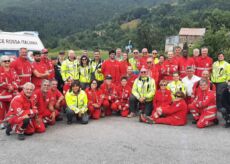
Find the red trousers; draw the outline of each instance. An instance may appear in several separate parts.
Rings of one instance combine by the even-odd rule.
[[[29,124],[26,129],[24,129],[20,128],[22,127],[24,118],[19,116],[16,116],[12,118],[8,121],[10,123],[12,128],[17,134],[21,134],[23,133],[28,134],[32,134],[36,132],[39,133],[45,132],[45,128],[44,123],[43,123],[41,118],[37,121],[33,118],[31,118]]]
[[[127,103],[116,102],[114,103],[113,103],[111,107],[113,111],[117,111],[116,112],[120,111],[120,115],[123,117],[127,117],[129,113],[129,104]]]
[[[163,124],[175,126],[181,126],[185,125],[184,121],[181,120],[176,118],[173,116],[169,116],[167,117],[163,117],[155,119],[154,120],[156,124]]]
[[[10,102],[2,101],[0,103],[0,121],[4,120],[5,116],[5,115],[8,111],[10,104]]]
[[[103,100],[102,106],[103,105],[105,111],[105,115],[107,116],[111,116],[112,114],[112,108],[115,108],[112,102],[111,102],[107,100]]]
[[[90,114],[91,118],[95,119],[99,119],[101,114],[101,109],[100,108],[96,108],[91,105],[88,105],[88,107]]]
[[[48,123],[50,125],[54,125],[56,123],[56,119],[52,119],[51,116],[52,112],[51,111],[47,109],[47,110],[44,111],[40,117],[42,117],[44,123]],[[55,110],[55,118],[57,118],[60,114],[61,113],[57,110]]]
[[[196,107],[195,104],[189,104],[188,107],[195,120],[197,121],[197,127],[200,128],[204,128],[214,123],[212,122],[217,118],[216,114],[217,110],[215,107],[216,106],[210,106],[206,108],[201,109]]]

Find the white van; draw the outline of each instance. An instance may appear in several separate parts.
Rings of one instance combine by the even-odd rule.
[[[15,32],[6,32],[0,31],[0,56],[5,55],[17,57],[19,54],[19,49],[23,47],[28,49],[28,51],[41,51],[44,47],[44,46],[39,37],[39,36],[38,32],[29,31]]]

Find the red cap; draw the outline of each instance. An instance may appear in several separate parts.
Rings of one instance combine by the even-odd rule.
[[[44,48],[43,50],[42,48],[42,52],[43,54],[48,53],[48,49]]]

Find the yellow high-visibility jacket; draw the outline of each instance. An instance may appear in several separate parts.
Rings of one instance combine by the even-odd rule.
[[[93,59],[90,63],[91,70],[92,71],[90,72],[95,74],[95,79],[98,81],[103,81],[104,80],[104,76],[102,72],[101,73],[101,68],[103,61],[104,60],[99,61],[99,63],[98,63],[94,60]]]
[[[87,107],[88,99],[86,94],[85,91],[81,90],[80,91],[77,95],[72,92],[68,91],[65,96],[65,98],[67,105],[69,109],[74,111],[77,114],[84,114],[88,109]]]
[[[131,58],[129,59],[129,63],[130,63],[133,70],[134,71],[139,71],[137,65],[138,64],[136,60],[137,59]]]
[[[148,102],[152,101],[155,94],[156,88],[154,79],[153,79],[149,77],[142,78],[140,77],[138,78],[134,81],[134,82],[132,90],[132,94],[138,99],[142,97],[145,97],[146,98],[146,102]]]
[[[90,66],[84,66],[86,67],[80,66],[79,67],[79,81],[82,83],[90,83],[91,79],[91,71]]]
[[[214,61],[212,68],[211,81],[214,83],[219,83],[228,82],[226,81],[230,80],[230,64],[228,62],[224,61],[216,61],[215,63]]]
[[[176,98],[174,96],[176,92],[181,91],[186,95],[186,91],[184,83],[181,81],[173,81],[169,83],[168,82],[167,89],[171,91],[173,98],[174,99]]]
[[[79,75],[78,64],[77,60],[71,61],[68,59],[67,59],[64,61],[63,62],[61,66],[61,74],[63,81],[65,81],[70,77],[75,80],[78,80],[79,79]]]

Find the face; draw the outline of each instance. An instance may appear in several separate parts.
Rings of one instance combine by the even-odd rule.
[[[112,53],[108,56],[110,56],[110,59],[114,60],[115,58],[115,53]]]
[[[183,50],[183,56],[186,57],[188,56],[188,50]]]
[[[74,85],[72,88],[73,93],[77,94],[79,92],[80,88],[80,86]]]
[[[147,48],[142,49],[142,52],[143,56],[147,56],[148,55],[148,51]]]
[[[118,49],[116,51],[116,56],[120,56],[122,52],[120,51],[122,50]]]
[[[194,57],[198,57],[199,55],[199,51],[195,50],[194,52],[193,50],[193,55]]]
[[[162,90],[166,89],[167,84],[166,83],[162,83],[161,85],[160,83],[160,89],[162,89]]]
[[[9,67],[10,63],[10,58],[5,58],[2,62],[2,66],[5,67]]]
[[[136,50],[134,50],[133,53],[134,57],[138,57],[139,56],[139,52]]]
[[[143,77],[147,77],[147,70],[144,70],[140,71],[140,76]]]
[[[44,58],[48,58],[48,52],[44,53],[43,52],[41,56]]]
[[[187,76],[189,76],[190,77],[194,75],[194,70],[190,69],[185,72],[187,72]]]
[[[153,60],[151,59],[147,59],[147,66],[150,67],[152,66],[153,62]]]
[[[209,72],[207,71],[203,71],[201,76],[206,79],[209,79]]]
[[[208,86],[207,84],[203,82],[203,83],[200,84],[200,87],[202,91],[207,90]]]
[[[35,55],[34,58],[35,62],[40,62],[41,60],[41,56],[39,55]]]
[[[52,90],[56,90],[57,89],[57,85],[58,85],[57,81],[52,81],[51,84],[51,88]]]
[[[123,60],[127,60],[128,59],[128,55],[125,53],[123,53]]]
[[[87,58],[82,57],[84,58],[81,59],[83,64],[86,64],[87,62]]]
[[[155,59],[157,56],[157,51],[153,50],[155,51],[152,51],[152,54]]]
[[[59,54],[59,58],[62,59],[66,58],[65,57],[65,53],[63,54]]]
[[[179,79],[179,75],[177,74],[173,74],[173,79],[174,81],[178,81]]]
[[[178,55],[180,55],[181,51],[181,48],[176,48],[175,50],[175,54]]]
[[[106,79],[105,81],[107,85],[111,85],[112,84],[112,80],[110,79]]]
[[[97,82],[96,81],[92,81],[91,85],[91,89],[96,89],[97,87]]]
[[[20,50],[20,55],[19,56],[25,59],[27,58],[27,49],[24,49],[24,48]]]
[[[94,52],[94,58],[96,59],[100,59],[100,53],[98,52]]]
[[[57,65],[58,62],[56,58],[55,60],[52,60],[52,64],[55,65]]]
[[[123,86],[126,86],[127,82],[126,78],[125,80],[124,78],[121,82],[122,87]]]
[[[46,93],[47,91],[48,93],[48,91],[50,87],[50,86],[49,82],[47,82],[43,83],[43,85],[41,86],[41,90]]]
[[[168,59],[172,59],[173,57],[173,52],[168,52]]]
[[[34,89],[33,88],[32,86],[26,86],[23,90],[25,94],[27,97],[31,97],[32,94]]]
[[[161,63],[163,63],[165,59],[164,58],[163,56],[160,56],[159,61]]]
[[[219,54],[218,56],[218,60],[221,61],[225,60],[224,59],[224,55],[223,54]]]
[[[128,75],[132,74],[133,70],[132,67],[129,66],[127,69],[127,74],[130,74]]]
[[[75,53],[73,52],[69,52],[69,57],[70,59],[74,59],[75,57]]]
[[[201,50],[201,55],[204,57],[208,56],[208,50],[209,49],[205,48]]]

